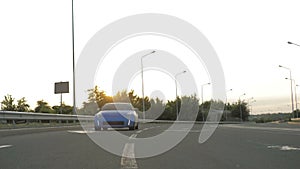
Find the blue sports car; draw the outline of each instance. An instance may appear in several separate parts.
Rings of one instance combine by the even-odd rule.
[[[95,130],[101,130],[101,129],[105,130],[108,128],[123,128],[128,127],[130,131],[131,130],[138,129],[138,117],[137,113],[133,107],[130,103],[107,103],[102,107],[101,111],[96,114],[94,118],[94,122]]]

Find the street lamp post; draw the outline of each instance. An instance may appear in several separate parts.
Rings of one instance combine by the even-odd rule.
[[[250,109],[250,103],[252,103],[254,99],[254,97],[249,98],[247,100],[248,106]],[[252,105],[251,108],[252,110]],[[251,109],[250,112],[252,111]]]
[[[143,69],[143,58],[144,58],[149,55],[154,53],[157,52],[153,50],[153,51],[149,53],[142,56],[141,59],[141,71],[142,85],[142,98],[143,112],[143,120],[145,120],[145,108],[144,93],[144,84]]]
[[[256,100],[252,100],[254,101],[248,102],[248,103],[250,107],[250,113],[248,114],[252,113],[252,103],[256,102]]]
[[[228,116],[226,107],[227,101],[228,100],[227,93],[226,95],[226,100],[225,104],[226,102],[225,107],[225,119],[226,121],[228,117],[226,116]],[[228,89],[226,93],[233,91],[232,90],[234,89],[229,89],[229,91]]]
[[[242,104],[241,99],[241,97],[247,95],[245,93],[243,94],[239,97],[240,104],[239,108],[240,106],[240,116],[241,122],[244,120],[241,118],[243,118],[241,104]]]
[[[296,88],[295,86],[295,99],[296,99],[295,101],[296,103],[295,102],[296,108],[297,111],[297,94],[296,89],[297,85],[295,83]],[[289,41],[286,43],[290,44],[300,47],[300,45]],[[296,111],[296,115],[298,119],[298,114]],[[290,78],[292,79],[291,76]]]
[[[181,75],[182,74],[186,73],[185,69],[184,71],[180,72],[176,74],[174,79],[175,83],[176,93],[176,109],[177,121],[179,118],[179,113],[178,105],[178,101],[177,97],[178,99],[177,88],[177,76]]]
[[[295,84],[295,92],[296,104],[295,102],[296,106],[298,104],[297,99],[297,93],[296,88],[300,86],[297,84]],[[296,107],[296,117],[298,118],[299,117],[298,114],[298,109]]]
[[[298,101],[297,101],[297,86],[296,83],[294,82],[295,85],[295,107],[296,107],[296,111],[298,110],[298,106],[297,106]],[[297,118],[298,118],[298,115],[297,115]],[[295,81],[295,80],[294,80]],[[297,113],[296,113],[297,114]]]
[[[253,97],[249,98],[247,100],[248,103],[251,103],[249,102],[255,98]]]
[[[202,107],[201,105],[202,119],[204,123],[205,117],[204,119],[203,105],[204,101],[203,94],[203,86],[208,85],[210,85],[210,83],[204,83],[206,84],[202,84],[201,87],[201,98],[202,104],[201,102]]]
[[[73,109],[72,113],[75,114],[76,114],[76,104],[75,95],[76,97],[75,88],[75,54],[74,50],[75,52],[74,45],[74,11],[73,0],[72,1],[72,6],[71,4],[72,10],[72,57],[73,63],[72,63],[73,65],[72,66],[73,70],[72,68],[73,76]]]
[[[293,81],[294,85],[294,90],[295,94],[294,92],[295,98],[295,110],[299,109],[298,108],[297,103],[297,90],[296,89],[297,85],[294,79],[285,78],[286,80],[290,80]]]
[[[292,115],[294,111],[294,105],[293,94],[293,90],[292,87],[293,89],[292,84],[293,86],[292,82],[293,84],[292,80],[290,80],[291,82],[291,95],[292,109]],[[291,69],[283,66],[281,65],[279,65],[279,67],[289,70],[290,74],[290,79],[292,79],[292,76]]]

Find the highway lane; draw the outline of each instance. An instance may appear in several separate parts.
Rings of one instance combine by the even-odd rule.
[[[281,169],[285,168],[290,169],[299,168],[300,164],[299,160],[300,154],[300,131],[298,127],[293,127],[277,125],[221,125],[207,142],[199,144],[198,139],[202,125],[197,123],[183,141],[171,150],[158,156],[149,158],[129,160],[112,154],[99,147],[80,129],[68,129],[61,131],[52,131],[27,134],[29,133],[0,137],[0,169],[9,169],[26,168],[30,169],[49,168],[71,168],[86,169],[109,168],[113,169],[126,168],[143,168],[141,169],[166,168],[179,169],[186,168],[205,169],[226,168],[230,169],[235,168],[256,169],[254,168],[275,169]],[[167,129],[170,124],[154,123],[140,125],[140,130],[134,131],[119,130],[119,132],[128,136],[140,138],[148,137],[156,135]],[[124,152],[134,157],[133,145],[131,143],[124,148]],[[185,128],[174,131],[167,132],[185,132]]]
[[[285,168],[298,168],[299,164],[300,151],[287,151],[279,150],[276,146],[285,146],[300,147],[300,132],[291,131],[291,132],[272,130],[263,130],[249,129],[241,125],[241,128],[219,127],[211,138],[203,144],[199,144],[198,142],[199,132],[194,132],[190,133],[187,138],[172,150],[159,156],[147,159],[143,159],[137,160],[137,162],[141,168],[159,168],[159,166],[164,166],[161,168],[189,168],[202,169],[229,168],[227,169],[238,168],[253,169],[257,168],[272,169],[276,168],[280,169]],[[195,127],[193,131],[199,131],[201,127]]]

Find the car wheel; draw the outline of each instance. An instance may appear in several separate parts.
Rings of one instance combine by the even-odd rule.
[[[136,129],[138,129],[138,122],[135,128]]]
[[[133,126],[129,126],[129,130],[134,130],[135,128],[135,124],[131,125]]]
[[[103,131],[107,131],[109,129],[107,128],[103,128],[102,127]]]

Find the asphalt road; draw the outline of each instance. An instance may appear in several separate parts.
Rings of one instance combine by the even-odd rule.
[[[219,169],[223,168],[230,169],[238,168],[245,169],[295,169],[300,167],[300,126],[279,124],[256,125],[258,124],[230,125],[228,124],[219,126],[215,132],[209,140],[202,144],[198,144],[198,139],[202,125],[197,123],[187,136],[187,137],[171,150],[157,156],[148,158],[134,158],[134,151],[130,151],[132,144],[128,144],[124,149],[129,149],[129,153],[132,155],[129,161],[120,156],[114,155],[104,150],[98,146],[79,128],[68,128],[64,129],[30,133],[26,132],[2,136],[0,130],[0,169],[59,169],[63,168],[80,169],[111,169],[130,168],[153,169],[159,168],[182,169]],[[170,124],[152,123],[140,125],[140,129],[135,131],[120,130],[119,132],[125,135],[139,138],[150,137],[159,134],[168,128]],[[179,129],[171,132],[184,132],[185,129]],[[88,132],[94,132],[92,129]]]

